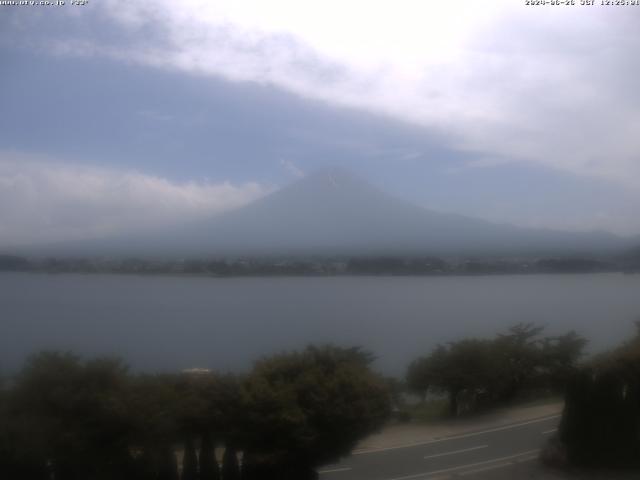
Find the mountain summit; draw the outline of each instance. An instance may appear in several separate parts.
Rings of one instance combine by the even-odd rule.
[[[207,255],[219,253],[288,254],[496,254],[595,252],[618,248],[622,240],[613,235],[604,233],[575,233],[521,228],[509,225],[501,225],[458,215],[441,213],[416,206],[387,194],[345,169],[335,167],[323,169],[307,176],[247,206],[200,223],[184,230],[176,246],[182,245],[197,254]]]
[[[440,255],[495,254],[499,255],[597,253],[615,250],[625,245],[623,240],[608,233],[577,233],[521,228],[509,225],[502,225],[458,215],[441,213],[416,206],[387,194],[346,170],[335,167],[320,170],[250,204],[230,212],[181,227],[178,231],[165,231],[150,235],[86,243],[74,252],[85,254],[159,255],[182,256],[261,255],[419,254]]]

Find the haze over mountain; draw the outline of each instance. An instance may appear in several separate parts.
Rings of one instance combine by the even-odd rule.
[[[5,8],[0,16],[0,62],[10,74],[0,77],[1,132],[0,141],[0,248],[73,241],[107,235],[137,235],[149,228],[204,219],[248,204],[288,181],[333,163],[351,169],[394,195],[421,206],[514,225],[573,231],[605,230],[621,235],[640,235],[640,164],[637,160],[640,93],[633,82],[640,69],[638,21],[625,9],[587,8],[531,11],[518,2],[499,0],[492,9],[471,0],[452,3],[411,2],[399,9],[394,2],[295,2],[138,0],[113,7],[112,1],[92,2],[80,9],[67,5],[36,16],[30,8]],[[384,228],[367,241],[435,245],[434,230],[429,228],[429,242],[409,237],[411,229],[403,225],[399,232]],[[24,126],[35,123],[48,126],[36,135]],[[41,87],[42,77],[51,85],[74,85],[74,89]],[[217,233],[206,239],[208,247],[225,240]],[[296,239],[293,227],[285,239]]]
[[[424,254],[432,255],[491,254],[495,255],[605,253],[627,247],[632,241],[604,232],[579,233],[525,228],[494,223],[452,214],[440,213],[408,203],[385,193],[346,170],[339,168],[327,168],[305,177],[244,207],[217,216],[169,230],[159,230],[149,234],[62,244],[44,249],[49,253],[84,255],[188,256],[261,255],[327,255]]]

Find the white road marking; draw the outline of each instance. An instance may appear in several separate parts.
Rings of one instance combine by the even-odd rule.
[[[469,464],[463,465],[437,470],[404,476],[391,478],[385,480],[406,480],[431,477],[437,475],[466,469],[483,465],[494,464],[498,462],[502,462],[502,466],[509,466],[512,462],[506,462],[504,461],[509,460],[539,452],[539,450],[530,450],[512,455]]]
[[[552,429],[548,430],[542,432],[543,435],[545,435],[553,433],[557,431],[557,428]]]
[[[465,476],[493,470],[508,467],[514,464],[511,462],[503,462],[496,464],[492,465],[474,469],[462,472],[458,475]]]
[[[424,459],[429,459],[434,458],[462,453],[476,450],[486,448],[489,446],[487,445],[480,445],[482,446],[477,446],[459,450],[430,455],[424,457]]]
[[[464,476],[493,470],[507,467],[513,465],[517,463],[523,463],[537,459],[538,457],[537,455],[533,455],[522,458],[519,458],[513,461],[504,462],[470,470],[465,471],[460,473],[459,476]]]
[[[367,450],[357,450],[351,453],[353,455],[361,455],[381,452],[426,445],[476,436],[484,434],[516,428],[532,424],[539,423],[549,420],[562,417],[558,414],[515,424],[512,424],[481,431],[464,434],[454,435],[437,439],[389,447],[375,448]]]
[[[511,463],[522,463],[538,459],[539,457],[538,453],[534,454],[536,455],[532,455],[525,457],[519,458],[513,462]]]
[[[318,474],[322,474],[335,473],[340,472],[349,471],[353,468],[349,467],[343,467],[339,468],[329,469],[318,471]]]

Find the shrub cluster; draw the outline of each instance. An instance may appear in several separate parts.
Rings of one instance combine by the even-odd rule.
[[[634,339],[613,351],[596,358],[571,377],[566,393],[565,408],[559,431],[559,439],[569,462],[576,465],[614,467],[640,466],[640,323],[638,323],[638,333]]]
[[[510,401],[525,391],[542,391],[550,393],[560,391],[574,370],[587,341],[572,331],[564,335],[542,337],[543,328],[530,324],[518,324],[505,333],[491,339],[465,339],[438,346],[428,355],[412,362],[408,369],[406,377],[409,389],[423,397],[430,391],[441,392],[448,396],[451,415],[471,412],[480,406]]]
[[[206,371],[195,371],[178,374],[132,375],[119,359],[97,359],[85,361],[70,353],[43,352],[30,358],[20,373],[0,390],[0,470],[5,478],[28,480],[127,480],[237,480],[300,480],[316,478],[316,466],[347,454],[359,439],[379,427],[389,413],[389,397],[384,381],[369,369],[370,356],[360,350],[328,347],[308,347],[302,352],[282,354],[259,361],[248,375],[241,377],[220,375]]]

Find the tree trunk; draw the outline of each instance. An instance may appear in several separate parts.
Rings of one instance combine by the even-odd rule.
[[[214,445],[210,433],[204,433],[202,438],[199,461],[200,471],[200,480],[220,480],[220,471],[219,466],[215,457]]]
[[[223,480],[240,480],[240,471],[237,458],[237,453],[234,447],[230,445],[226,445],[225,451],[223,456],[222,475]]]
[[[159,469],[157,478],[160,480],[179,480],[179,476],[177,466],[177,462],[174,451],[170,447],[166,447],[161,451]]]
[[[181,480],[197,480],[198,476],[197,468],[198,466],[197,462],[198,462],[194,444],[193,440],[189,437],[185,442],[184,447],[183,466]]]

